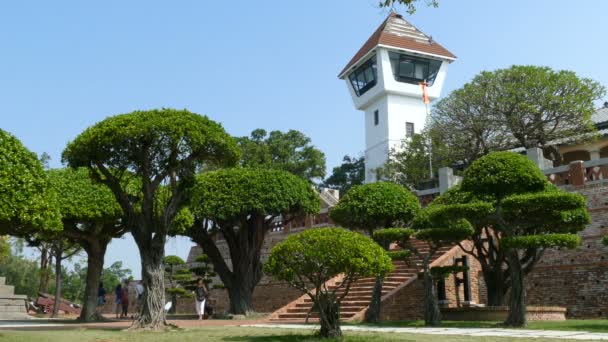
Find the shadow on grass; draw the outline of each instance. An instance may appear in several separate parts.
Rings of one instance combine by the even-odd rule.
[[[524,329],[541,330],[583,331],[608,333],[608,320],[588,319],[590,320],[576,320],[554,321],[530,321]],[[440,326],[446,328],[505,328],[500,321],[443,321]],[[356,324],[348,323],[342,323],[345,325],[353,325],[375,327],[424,327],[424,321],[387,321],[382,323],[372,324],[360,323]]]
[[[246,336],[226,337],[221,340],[225,341],[238,342],[244,341],[261,342],[322,342],[330,342],[334,341],[347,342],[367,342],[372,340],[387,341],[384,337],[376,336],[373,334],[356,336],[358,335],[346,335],[338,339],[323,339],[316,335],[287,334],[285,335],[261,336]],[[400,342],[405,342],[409,341],[413,342],[416,340],[411,340],[399,339]]]

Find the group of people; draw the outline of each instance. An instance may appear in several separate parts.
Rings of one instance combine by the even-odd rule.
[[[128,281],[125,280],[122,284],[120,283],[116,286],[114,291],[115,297],[115,308],[116,318],[128,318],[129,298],[129,286]],[[209,293],[209,292],[203,278],[198,278],[196,287],[193,292],[195,299],[195,308],[199,320],[203,319],[205,315],[205,307]],[[144,288],[140,280],[134,286],[136,294],[137,303],[137,309],[141,308],[143,298]],[[106,302],[106,291],[102,283],[100,283],[98,293],[98,306],[103,306]]]
[[[114,291],[115,297],[114,301],[116,318],[128,318],[129,300],[129,283],[125,280],[122,284],[120,283],[115,287]],[[134,287],[136,294],[136,301],[138,310],[142,304],[144,288],[139,280]],[[106,302],[106,291],[102,283],[100,283],[98,293],[98,306],[103,306]]]

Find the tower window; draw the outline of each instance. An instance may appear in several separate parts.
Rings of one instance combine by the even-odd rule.
[[[364,63],[356,69],[349,75],[349,79],[351,83],[353,88],[358,96],[361,96],[375,85],[377,81],[377,74],[376,55],[373,55]]]
[[[405,83],[416,84],[426,81],[430,87],[432,86],[441,65],[441,61],[418,57],[408,55],[394,52],[389,52],[389,56],[394,77],[396,81]]]
[[[414,123],[408,122],[406,122],[406,137],[409,138],[413,137],[414,133]]]
[[[374,112],[374,124],[376,127],[379,123],[379,112],[380,111],[376,110]]]

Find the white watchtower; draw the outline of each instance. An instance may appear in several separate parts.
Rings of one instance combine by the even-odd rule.
[[[428,98],[432,100],[439,97],[447,72],[448,64],[457,59],[454,55],[413,26],[398,14],[392,12],[349,62],[338,76],[346,82],[356,108],[365,112],[365,129],[366,139],[365,162],[365,183],[377,181],[374,170],[382,166],[387,161],[390,148],[399,147],[402,140],[420,132],[424,127],[427,111],[423,98],[422,82],[426,82]]]

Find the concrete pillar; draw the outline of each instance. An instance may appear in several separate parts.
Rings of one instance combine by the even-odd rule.
[[[448,167],[443,167],[438,170],[439,180],[439,186],[440,194],[442,194],[454,186],[460,183],[461,177],[453,175],[453,169]]]
[[[584,185],[585,181],[585,173],[584,162],[582,161],[574,161],[570,163],[569,164],[570,184],[574,186],[579,186]]]
[[[541,170],[546,168],[547,162],[542,151],[542,149],[538,148],[531,148],[526,150],[526,154],[528,158],[529,159],[535,163]]]

